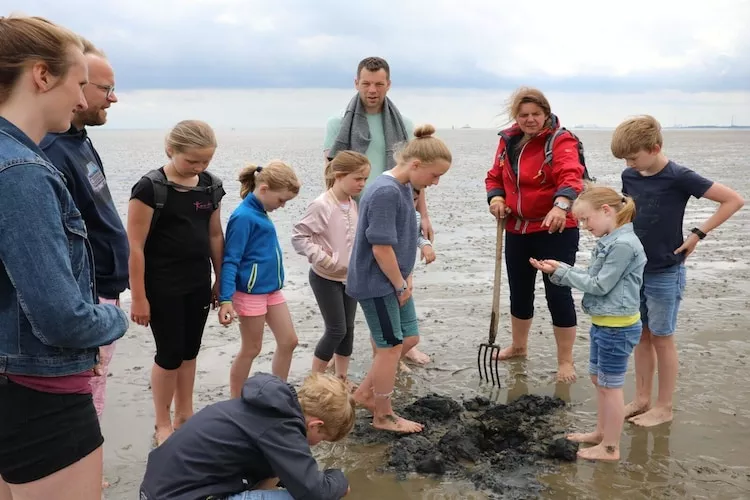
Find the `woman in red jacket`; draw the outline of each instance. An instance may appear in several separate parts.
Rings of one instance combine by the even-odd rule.
[[[510,290],[512,325],[512,345],[501,350],[497,355],[500,360],[526,356],[529,333],[534,313],[534,290],[537,271],[529,264],[529,259],[553,259],[573,265],[578,247],[579,233],[576,219],[569,213],[572,203],[582,189],[584,166],[579,162],[577,138],[565,130],[553,140],[551,159],[545,155],[545,143],[560,127],[557,117],[552,113],[548,100],[539,90],[523,87],[515,92],[509,101],[508,114],[516,122],[511,127],[500,132],[500,139],[493,166],[488,172],[485,182],[490,211],[495,217],[506,219],[505,258]],[[557,379],[562,382],[574,382],[576,377],[572,351],[576,333],[576,313],[570,288],[553,285],[547,276],[543,275],[546,297],[557,345],[558,368]]]

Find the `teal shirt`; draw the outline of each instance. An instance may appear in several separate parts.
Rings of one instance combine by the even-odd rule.
[[[371,170],[366,184],[366,188],[380,175],[387,169],[386,148],[383,126],[382,113],[376,114],[367,114],[368,124],[371,136],[371,141],[365,154],[370,162],[371,166]],[[329,119],[326,126],[326,133],[323,147],[324,151],[328,151],[333,145],[340,130],[341,124],[342,116],[337,116]],[[405,127],[410,136],[413,134],[414,128],[412,121],[405,117],[403,117]]]

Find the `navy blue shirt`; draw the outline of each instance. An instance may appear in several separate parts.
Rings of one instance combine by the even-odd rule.
[[[127,234],[113,201],[107,182],[101,160],[87,135],[85,128],[79,131],[72,127],[68,132],[57,134],[48,134],[39,145],[54,166],[64,175],[68,189],[85,222],[94,258],[97,295],[110,299],[116,299],[129,285],[128,263],[129,249]]]
[[[658,272],[684,262],[684,254],[675,255],[674,251],[683,244],[683,220],[686,206],[691,196],[700,199],[714,183],[690,169],[670,161],[661,171],[651,176],[644,176],[634,169],[628,168],[622,172],[622,192],[633,198],[636,205],[636,216],[633,222],[635,231],[643,246],[647,257],[645,272]]]

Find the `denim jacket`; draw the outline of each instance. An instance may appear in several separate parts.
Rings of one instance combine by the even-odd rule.
[[[0,116],[0,269],[0,373],[37,376],[62,376],[91,370],[98,360],[98,347],[109,344],[123,336],[128,327],[127,316],[116,306],[95,304],[96,291],[93,282],[93,259],[84,222],[67,189],[62,176],[32,140],[10,122]]]
[[[643,272],[647,260],[642,244],[634,232],[632,223],[628,223],[600,238],[592,252],[589,270],[581,270],[561,262],[558,268],[549,278],[555,284],[575,288],[584,292],[582,303],[583,311],[592,316],[629,316],[640,312],[640,291],[643,280]]]

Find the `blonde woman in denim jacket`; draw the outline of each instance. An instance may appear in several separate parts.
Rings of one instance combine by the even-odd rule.
[[[87,81],[87,66],[80,37],[41,18],[0,17],[0,200],[0,500],[19,499],[100,500],[102,482],[102,436],[91,393],[90,378],[96,376],[99,348],[123,336],[128,326],[127,316],[115,306],[95,304],[97,293],[93,278],[93,263],[85,225],[61,175],[38,146],[46,133],[68,131],[73,112],[87,109],[82,90]]]
[[[597,427],[593,432],[570,434],[567,439],[596,446],[578,451],[578,457],[593,460],[619,460],[619,445],[624,419],[624,401],[623,386],[629,358],[640,338],[641,329],[640,306],[640,294],[646,257],[642,244],[634,232],[632,221],[635,216],[635,205],[633,200],[608,187],[591,187],[583,192],[574,203],[573,212],[580,224],[599,239],[592,253],[590,267],[585,271],[557,261],[531,259],[531,265],[548,274],[553,284],[579,289],[584,292],[582,304],[584,312],[591,315],[589,374],[597,389],[598,407]]]

